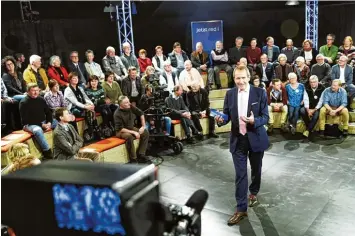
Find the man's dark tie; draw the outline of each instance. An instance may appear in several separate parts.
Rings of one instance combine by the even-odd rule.
[[[77,64],[76,67],[77,70],[80,78],[80,82],[85,83],[86,81],[80,69],[79,64]]]

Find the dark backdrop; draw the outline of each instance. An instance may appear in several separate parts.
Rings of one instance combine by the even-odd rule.
[[[252,37],[259,38],[259,45],[263,44],[266,37],[270,35],[274,37],[277,45],[284,46],[285,39],[291,34],[297,46],[302,43],[305,33],[305,13],[304,6],[294,7],[285,7],[283,2],[145,2],[137,4],[138,14],[133,16],[135,46],[137,51],[141,48],[145,48],[151,56],[154,52],[154,46],[163,45],[165,53],[170,52],[175,41],[180,41],[187,52],[192,50],[191,44],[190,21],[223,20],[224,24],[224,41],[226,48],[234,45],[235,36],[244,36],[246,46]],[[33,10],[39,11],[41,20],[40,24],[23,23],[20,18],[20,8],[18,2],[2,2],[1,41],[2,50],[1,57],[19,51],[24,52],[27,57],[32,54],[39,54],[44,57],[45,61],[52,55],[56,54],[62,57],[65,64],[71,50],[78,50],[83,60],[85,50],[90,49],[95,50],[97,62],[104,56],[106,47],[110,45],[118,48],[118,40],[116,24],[110,20],[109,14],[103,12],[105,2],[31,2]],[[339,45],[344,37],[348,35],[355,36],[355,4],[346,3],[334,5],[322,3],[319,8],[319,45],[324,44],[326,33],[334,33],[337,37],[336,43]],[[294,21],[299,29],[286,26],[281,30],[282,24],[290,20]]]

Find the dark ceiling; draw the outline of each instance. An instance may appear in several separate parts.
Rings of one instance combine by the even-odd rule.
[[[140,16],[175,16],[188,15],[193,12],[195,15],[194,6],[199,6],[199,9],[204,8],[214,11],[239,12],[265,10],[277,10],[292,6],[285,6],[285,1],[229,1],[225,2],[221,1],[209,2],[201,2],[195,1],[181,2],[163,1],[165,2],[151,1],[135,1],[139,17]],[[108,17],[108,13],[103,12],[105,5],[104,1],[40,1],[31,1],[32,9],[39,12],[41,19],[55,19],[78,18],[99,18]],[[20,2],[1,1],[2,19],[20,19]],[[354,3],[354,1],[319,1],[320,6],[335,4]],[[300,5],[291,7],[304,7],[305,3],[306,2],[300,1]]]

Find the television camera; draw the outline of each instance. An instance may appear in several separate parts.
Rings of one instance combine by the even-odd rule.
[[[184,206],[174,205],[165,205],[160,202],[160,195],[157,168],[153,165],[124,165],[112,163],[93,163],[73,160],[71,161],[48,161],[40,165],[25,169],[6,175],[2,176],[2,224],[7,226],[19,236],[49,235],[54,236],[92,236],[106,236],[110,235],[121,236],[199,236],[201,232],[201,212],[208,198],[208,193],[203,190],[197,190],[189,199]]]

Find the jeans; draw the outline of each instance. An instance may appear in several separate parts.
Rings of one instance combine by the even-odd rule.
[[[13,99],[19,102],[27,95],[16,95],[12,97]]]
[[[310,133],[313,130],[318,120],[319,116],[319,110],[316,110],[311,118],[308,115],[307,111],[303,106],[300,111],[302,117],[307,127],[307,129]]]
[[[34,135],[35,139],[38,143],[42,151],[46,151],[50,150],[50,147],[46,140],[44,136],[44,133],[42,127],[35,125],[25,125],[24,130],[30,132]],[[51,126],[51,129],[53,129],[57,126],[58,122],[57,120],[53,119]],[[43,121],[42,124],[45,124],[45,121]]]
[[[164,117],[164,121],[166,133],[166,135],[170,135],[171,131],[171,118],[169,117]],[[151,126],[148,120],[146,123],[146,126],[145,126],[148,131],[151,129]]]
[[[291,125],[295,128],[296,128],[298,119],[299,119],[300,111],[301,107],[295,107],[288,105],[288,117],[290,125]]]

